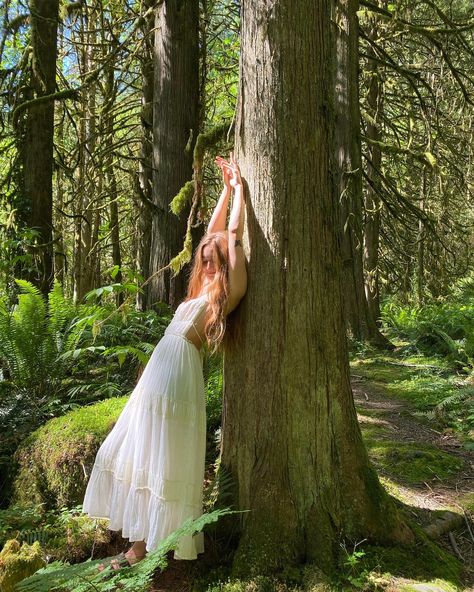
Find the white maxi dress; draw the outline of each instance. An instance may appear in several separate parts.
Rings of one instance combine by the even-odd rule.
[[[116,423],[98,451],[87,487],[82,510],[92,517],[110,519],[109,529],[122,531],[122,536],[132,541],[146,541],[147,552],[154,550],[163,539],[190,517],[196,518],[202,515],[203,488],[206,441],[206,408],[202,354],[186,336],[205,313],[208,301],[206,294],[180,304],[164,335],[155,348],[140,378]],[[174,559],[194,560],[204,550],[204,539],[201,533],[183,537],[174,553]]]

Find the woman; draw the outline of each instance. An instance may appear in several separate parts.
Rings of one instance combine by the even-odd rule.
[[[122,535],[134,543],[127,553],[120,555],[111,562],[113,568],[136,563],[191,516],[196,518],[202,514],[202,490],[204,475],[206,431],[205,396],[200,347],[205,341],[215,350],[222,341],[226,327],[225,316],[238,305],[246,290],[247,278],[242,244],[244,209],[244,191],[238,165],[232,155],[229,162],[218,156],[216,162],[223,174],[224,187],[205,236],[197,247],[185,301],[179,305],[172,320],[152,355],[114,427],[98,451],[84,498],[83,511],[91,516],[110,519],[109,529],[122,531]],[[203,532],[196,535],[183,537],[173,558],[191,560],[204,551]],[[225,232],[228,203],[233,188],[234,194],[228,228]]]

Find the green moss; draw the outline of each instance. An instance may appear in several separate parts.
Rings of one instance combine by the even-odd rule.
[[[387,384],[385,387],[388,393],[409,401],[419,410],[426,410],[439,403],[446,398],[455,394],[459,389],[451,383],[453,379],[448,379],[437,376],[429,375],[418,375],[403,379],[394,380],[391,384]]]
[[[414,586],[423,582],[437,583],[449,592],[461,590],[461,581],[462,565],[456,558],[437,545],[427,537],[420,527],[413,523],[409,525],[416,535],[416,544],[409,546],[382,546],[365,544],[357,546],[357,552],[345,556],[335,583],[336,587],[344,590],[349,589],[343,585],[348,582],[359,582],[364,589],[381,589],[373,586],[376,581],[383,586],[390,583],[389,590],[399,590],[398,581]]]
[[[453,585],[443,580],[437,578],[434,580],[419,582],[404,583],[400,583],[397,588],[401,592],[457,592],[459,589],[459,587]]]
[[[370,422],[365,424],[363,416],[359,421],[360,426],[363,437],[366,440],[377,440],[383,437],[386,432],[387,432],[387,428],[382,424]]]
[[[219,582],[209,585],[205,592],[287,592],[296,591],[294,587],[289,588],[287,584],[275,578],[264,576],[256,576],[255,578],[249,579],[229,579],[224,582]]]
[[[460,497],[457,501],[462,508],[468,512],[473,513],[474,513],[474,493],[471,492],[464,495]]]
[[[387,356],[380,356],[361,359],[356,359],[351,362],[351,368],[354,373],[376,383],[389,383],[401,378],[409,378],[418,371],[417,370],[397,362],[396,358],[391,358]]]
[[[14,592],[14,585],[34,573],[46,564],[41,551],[41,547],[37,541],[30,546],[24,542],[22,546],[17,540],[8,540],[0,553],[0,590],[3,592]]]
[[[382,471],[392,477],[411,484],[421,483],[435,478],[444,479],[459,471],[464,466],[461,460],[430,445],[402,443],[394,441],[373,440],[369,438],[365,441],[370,458],[378,470]]]
[[[52,419],[29,436],[20,447],[16,454],[16,459],[19,464],[19,471],[14,484],[14,494],[13,503],[44,503],[46,508],[70,507],[82,502],[88,475],[93,464],[98,448],[109,432],[120,414],[128,398],[122,397],[110,399],[72,411],[64,416]]]
[[[170,208],[173,213],[177,216],[181,213],[188,203],[189,204],[191,202],[194,192],[194,181],[187,181],[170,203]]]

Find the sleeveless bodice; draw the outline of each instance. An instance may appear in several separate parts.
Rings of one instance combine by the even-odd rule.
[[[203,343],[203,339],[196,326],[201,317],[205,313],[208,302],[207,295],[203,295],[196,298],[182,302],[177,308],[172,320],[165,330],[165,335],[174,334],[185,338],[192,326]]]

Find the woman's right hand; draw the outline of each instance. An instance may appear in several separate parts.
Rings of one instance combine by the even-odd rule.
[[[219,166],[222,166],[223,175],[225,170],[229,178],[229,183],[231,187],[236,188],[242,185],[242,181],[241,176],[240,169],[232,153],[230,153],[230,163],[221,157],[216,157],[216,163],[219,159]]]

